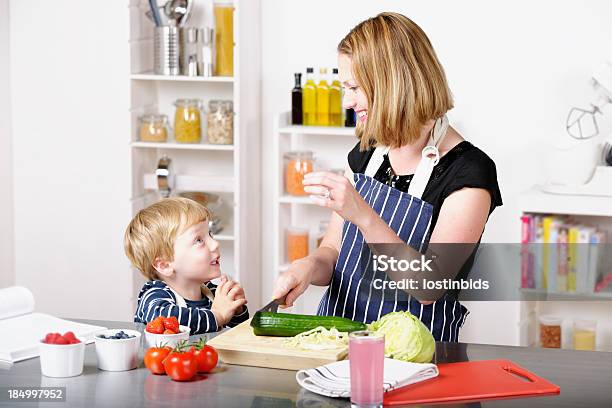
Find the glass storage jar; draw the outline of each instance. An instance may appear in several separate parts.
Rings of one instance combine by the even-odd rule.
[[[233,76],[234,40],[233,16],[234,11],[233,2],[224,0],[215,0],[214,5],[214,13],[215,27],[214,31],[215,37],[215,52],[216,56],[215,67],[215,74],[219,76]]]
[[[583,319],[578,319],[574,321],[573,328],[573,341],[575,350],[585,350],[594,351],[596,348],[596,321]]]
[[[288,227],[286,230],[287,256],[287,259],[290,263],[298,259],[305,258],[308,254],[309,232],[307,228],[292,227]]]
[[[554,316],[547,315],[543,315],[539,317],[540,329],[540,343],[542,347],[551,348],[561,348],[561,329],[562,319]]]
[[[312,172],[314,169],[314,163],[315,161],[313,152],[309,151],[292,151],[286,153],[284,156],[285,178],[285,189],[288,194],[298,196],[304,196],[308,194],[304,191],[302,182],[305,174]]]
[[[229,145],[233,144],[233,102],[228,100],[213,100],[209,102],[209,109],[207,113],[207,130],[208,142],[212,144],[222,144]]]
[[[139,140],[147,142],[166,142],[168,137],[168,119],[166,114],[146,114],[138,117],[139,127]]]
[[[175,140],[179,143],[199,143],[201,140],[201,112],[203,109],[202,100],[198,99],[177,99],[174,104],[176,108],[174,126]]]

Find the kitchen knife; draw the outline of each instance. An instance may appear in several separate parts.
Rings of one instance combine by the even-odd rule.
[[[277,313],[278,311],[278,307],[285,304],[286,295],[281,298],[277,299],[274,299],[258,311],[264,312],[268,312]]]

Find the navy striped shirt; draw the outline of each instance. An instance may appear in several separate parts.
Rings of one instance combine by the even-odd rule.
[[[175,294],[167,284],[158,280],[153,280],[145,283],[138,296],[136,311],[134,317],[134,322],[147,324],[159,316],[169,317],[174,315],[178,320],[180,325],[189,326],[191,329],[190,335],[194,335],[218,331],[224,328],[218,326],[216,319],[213,313],[210,309],[212,305],[212,301],[204,296],[202,300],[196,301],[185,299],[186,307],[181,307],[177,304],[177,300]],[[249,319],[248,309],[245,305],[242,312],[233,316],[226,326],[233,327]],[[214,297],[217,286],[210,281],[204,284],[211,291]]]

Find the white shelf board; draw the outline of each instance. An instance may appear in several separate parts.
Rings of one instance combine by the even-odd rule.
[[[314,135],[325,135],[348,136],[355,136],[355,129],[354,127],[310,126],[304,126],[294,125],[292,126],[279,127],[279,133],[284,134],[291,134]]]
[[[314,205],[314,203],[310,197],[308,196],[297,196],[283,195],[279,197],[279,203],[281,203],[288,204],[286,203],[295,204],[299,204]]]
[[[145,72],[143,73],[131,74],[130,77],[133,80],[158,81],[192,82],[200,82],[231,83],[235,82],[233,77],[214,76],[210,77],[191,76],[175,75],[177,76],[165,75],[158,75],[151,72]]]
[[[523,212],[530,213],[557,214],[569,214],[593,216],[601,216],[612,217],[612,197],[577,195],[555,194],[542,191],[540,187],[537,186],[520,195],[520,207]]]
[[[612,300],[612,292],[583,293],[567,292],[548,292],[543,289],[539,289],[521,288],[520,290],[524,295],[546,296],[546,300],[550,301],[559,300],[583,300],[585,301],[590,300],[592,301],[597,300],[604,301],[608,301]]]
[[[170,186],[173,191],[195,191],[218,192],[234,192],[234,179],[231,177],[207,176],[202,175],[198,176],[184,175],[180,175],[170,176]],[[157,183],[157,178],[155,174],[144,174],[144,188],[147,190],[158,190]]]
[[[199,150],[222,151],[234,151],[234,145],[218,145],[206,143],[178,143],[166,142],[161,143],[149,142],[133,142],[129,145],[134,148],[168,149],[181,150]]]

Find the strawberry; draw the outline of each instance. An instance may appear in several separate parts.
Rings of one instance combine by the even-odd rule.
[[[52,344],[70,344],[68,340],[66,340],[63,336],[59,335],[60,336],[56,337],[55,342]]]
[[[71,344],[79,343],[80,342],[76,337],[72,331],[67,331],[63,336],[65,340],[66,340]]]
[[[177,334],[177,333],[169,329],[165,329],[163,333],[164,334]]]
[[[158,318],[150,322],[146,325],[146,331],[156,334],[161,334],[165,331],[163,321]]]
[[[179,323],[176,317],[172,316],[171,317],[165,318],[163,319],[165,329],[170,330],[175,334],[179,332]]]

